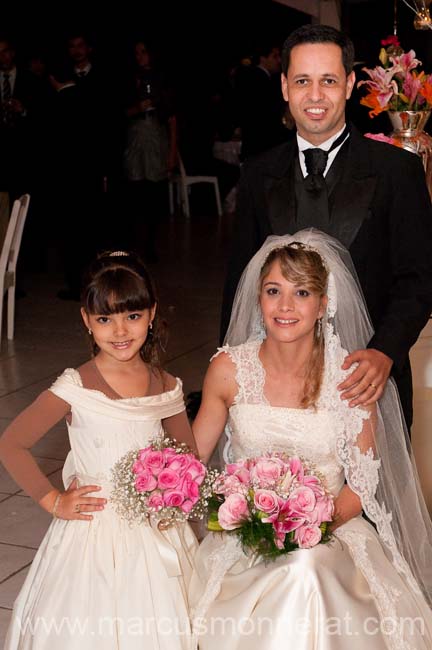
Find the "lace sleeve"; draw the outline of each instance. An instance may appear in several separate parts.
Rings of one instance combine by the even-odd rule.
[[[404,576],[414,591],[419,592],[419,587],[406,561],[400,551],[402,546],[393,526],[397,508],[401,504],[394,504],[394,508],[385,507],[390,503],[390,495],[386,493],[382,479],[382,473],[387,473],[387,468],[383,466],[380,454],[383,442],[383,426],[379,410],[375,405],[367,410],[359,408],[351,409],[345,404],[340,409],[341,416],[340,425],[340,434],[337,439],[337,454],[344,468],[347,484],[359,497],[364,511],[370,520],[374,522],[381,539],[387,549],[391,555],[393,564],[398,572]]]
[[[43,473],[29,450],[39,440],[58,422],[70,412],[70,405],[47,389],[33,403],[15,418],[5,431],[0,439],[0,459],[9,473],[22,489],[36,501],[38,501],[54,488],[47,477]]]

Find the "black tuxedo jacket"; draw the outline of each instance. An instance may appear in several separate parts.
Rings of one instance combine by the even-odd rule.
[[[366,138],[353,128],[345,145],[344,164],[341,175],[330,196],[330,222],[328,233],[341,241],[349,250],[356,268],[375,330],[370,346],[390,356],[394,363],[394,375],[398,384],[408,424],[410,420],[411,385],[408,353],[428,319],[432,309],[432,210],[420,158],[399,148]],[[226,331],[236,287],[244,267],[270,234],[279,235],[296,232],[296,202],[292,175],[293,161],[298,154],[297,143],[295,139],[249,161],[244,165],[238,191],[237,208],[228,273],[225,287],[222,315],[222,335]],[[308,225],[315,226],[312,213]]]

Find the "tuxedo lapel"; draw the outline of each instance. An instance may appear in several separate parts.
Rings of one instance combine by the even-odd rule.
[[[375,190],[377,178],[371,171],[371,167],[368,148],[363,136],[353,129],[348,143],[347,159],[341,176],[333,191],[331,198],[331,221],[332,225],[330,234],[338,239],[345,247],[350,248],[358,233],[364,221],[371,217],[370,208]]]
[[[296,142],[289,142],[283,150],[283,156],[280,156],[274,163],[271,170],[267,171],[264,180],[265,197],[267,205],[267,212],[272,233],[276,235],[283,235],[289,232],[295,232],[296,214],[295,179],[295,174],[294,165],[298,151]]]
[[[330,221],[328,232],[349,249],[355,239],[364,221],[371,217],[370,208],[375,190],[377,178],[371,171],[371,163],[367,143],[362,135],[352,126],[350,137],[346,144],[347,150],[339,153],[344,155],[342,169],[334,178],[334,182],[330,182]],[[295,181],[295,164],[298,152],[296,140],[289,143],[282,149],[270,168],[264,175],[264,187],[271,232],[277,236],[297,231]],[[312,214],[310,226],[314,226]]]

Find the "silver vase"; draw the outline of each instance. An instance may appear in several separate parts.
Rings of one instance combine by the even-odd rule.
[[[390,135],[401,147],[421,157],[426,176],[426,180],[430,195],[432,198],[432,138],[423,130],[431,114],[430,110],[422,111],[388,111],[389,118],[394,129]]]
[[[417,154],[420,154],[419,149],[420,147],[419,136],[422,132],[430,116],[431,111],[410,111],[388,111],[388,115],[393,127],[392,137],[398,141],[402,147]]]

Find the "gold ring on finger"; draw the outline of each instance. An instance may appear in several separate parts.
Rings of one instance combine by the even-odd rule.
[[[369,386],[373,388],[375,391],[377,388],[377,387],[374,383],[370,383]]]
[[[80,512],[80,504],[75,504],[75,512],[79,514]]]

